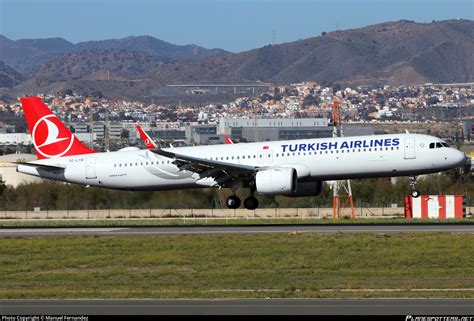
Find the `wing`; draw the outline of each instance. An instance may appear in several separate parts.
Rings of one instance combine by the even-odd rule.
[[[152,152],[165,157],[174,159],[173,163],[181,170],[187,170],[199,174],[198,184],[209,186],[215,186],[226,187],[234,181],[239,180],[245,180],[250,178],[260,169],[257,167],[211,160],[203,158],[184,155],[160,149],[152,150]]]

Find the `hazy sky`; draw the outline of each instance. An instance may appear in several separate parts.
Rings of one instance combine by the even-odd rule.
[[[372,24],[403,19],[424,22],[459,18],[474,19],[474,0],[291,0],[195,0],[81,0],[0,0],[0,33],[12,39],[30,38],[61,37],[74,43],[83,41],[125,37],[132,35],[150,35],[175,44],[188,44],[193,43],[209,48],[219,48],[237,52],[271,44],[274,30],[276,43],[287,42],[319,35],[324,31],[329,31],[361,27]]]

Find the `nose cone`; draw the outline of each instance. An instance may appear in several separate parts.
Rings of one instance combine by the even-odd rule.
[[[466,156],[465,153],[455,149],[453,149],[451,153],[451,161],[454,167],[455,166],[460,166],[464,164],[466,160]]]

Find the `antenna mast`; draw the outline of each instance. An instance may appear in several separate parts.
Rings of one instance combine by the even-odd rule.
[[[351,184],[350,180],[338,180],[334,182],[333,189],[333,219],[340,219],[344,207],[351,208],[351,216],[353,220],[355,217],[355,209],[353,201],[352,191]],[[335,99],[333,105],[333,137],[344,137],[341,114],[339,103],[337,99]]]

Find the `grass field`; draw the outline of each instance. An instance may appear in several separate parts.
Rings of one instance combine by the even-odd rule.
[[[0,238],[0,298],[203,298],[280,297],[450,297],[474,298],[474,234],[422,233],[378,234],[374,233],[321,235],[292,233],[282,234],[186,236],[104,237]]]
[[[421,220],[419,219],[407,220],[403,218],[378,218],[374,219],[370,218],[358,219],[343,219],[339,220],[331,219],[254,219],[211,219],[207,220],[202,218],[196,219],[191,218],[185,219],[121,219],[83,220],[57,220],[53,219],[31,220],[0,220],[0,228],[43,227],[140,227],[163,226],[225,225],[258,225],[301,224],[467,224],[474,223],[474,216],[460,220],[451,219],[447,220]]]

